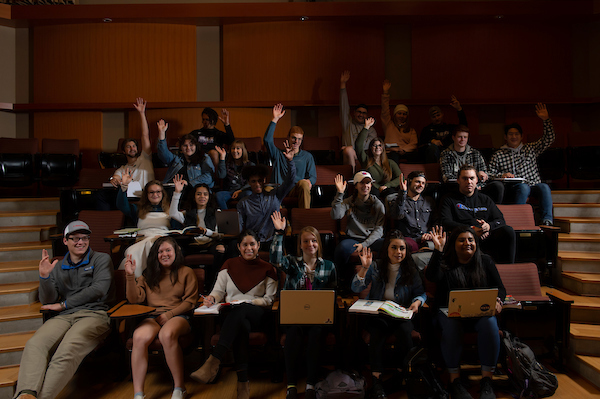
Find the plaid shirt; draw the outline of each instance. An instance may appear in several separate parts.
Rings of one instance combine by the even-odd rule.
[[[541,179],[536,158],[553,143],[556,137],[551,120],[548,119],[543,122],[543,136],[535,142],[521,145],[516,149],[512,149],[506,146],[501,147],[492,157],[489,167],[491,177],[500,177],[505,173],[512,173],[516,177],[524,178],[527,185],[534,185],[541,183]]]
[[[442,176],[442,180],[447,183],[449,179],[458,179],[458,171],[462,166],[466,164],[474,166],[478,172],[481,171],[487,174],[487,168],[483,157],[479,151],[468,145],[466,147],[464,157],[464,162],[461,162],[461,158],[454,149],[454,144],[451,144],[449,147],[442,151],[440,158],[440,164]],[[484,182],[479,181],[478,186],[485,186]]]
[[[302,257],[297,257],[290,255],[284,255],[283,240],[283,235],[276,234],[272,242],[270,252],[270,262],[286,273],[286,279],[284,289],[293,290],[304,290],[307,276],[306,269]],[[318,258],[316,264],[312,286],[312,290],[329,289],[335,289],[337,284],[337,278],[334,264],[330,261]]]

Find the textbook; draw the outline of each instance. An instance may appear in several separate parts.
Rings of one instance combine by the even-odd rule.
[[[194,314],[219,314],[222,307],[238,305],[244,303],[251,303],[251,300],[238,300],[230,302],[213,304],[212,306],[208,307],[204,305],[199,307],[194,310]]]
[[[183,235],[187,234],[200,235],[202,234],[202,230],[199,227],[195,226],[189,226],[181,230],[177,230],[177,229],[173,230],[169,230],[167,233],[170,235],[174,235],[178,234]]]
[[[413,311],[407,309],[390,300],[386,301],[371,300],[359,299],[349,308],[349,312],[373,314],[384,314],[392,317],[406,319],[411,319],[413,315]]]
[[[124,228],[122,229],[116,230],[112,233],[116,235],[117,235],[121,238],[132,237],[132,238],[137,237],[137,232],[141,229],[139,228]]]

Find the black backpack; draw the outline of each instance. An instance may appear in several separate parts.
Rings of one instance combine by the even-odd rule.
[[[502,343],[505,351],[505,364],[504,366],[510,382],[518,398],[540,398],[552,396],[558,387],[558,381],[555,375],[551,373],[548,369],[537,361],[533,352],[530,347],[523,343],[516,337],[512,336],[508,331],[503,331]]]
[[[410,350],[405,360],[406,368],[406,388],[409,399],[448,399],[448,394],[441,385],[437,376],[437,372],[432,362],[429,357],[426,349],[415,347]]]

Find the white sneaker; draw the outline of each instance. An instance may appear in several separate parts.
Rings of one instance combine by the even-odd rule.
[[[138,393],[134,395],[134,399],[144,399],[145,397],[145,395],[143,394]]]
[[[187,396],[187,392],[184,390],[177,389],[173,391],[171,399],[183,399]]]

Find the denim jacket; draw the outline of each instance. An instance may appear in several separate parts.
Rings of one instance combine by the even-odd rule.
[[[198,184],[203,183],[207,184],[211,189],[214,185],[213,173],[215,172],[215,168],[210,157],[206,153],[202,164],[188,164],[187,167],[188,182],[192,188],[193,187]],[[165,140],[159,140],[158,145],[158,155],[161,161],[169,165],[168,170],[162,184],[170,182],[181,168],[184,166],[184,161],[182,157],[173,154],[168,148]]]

